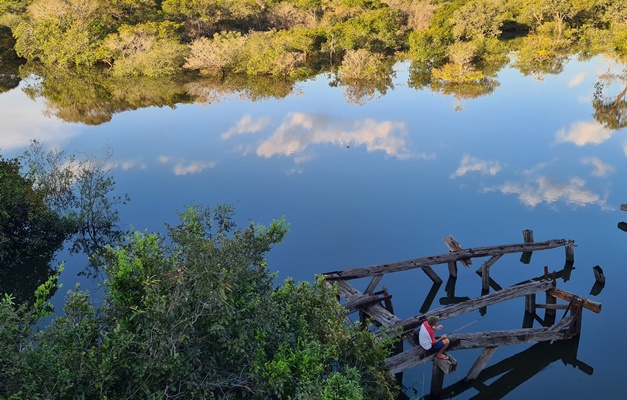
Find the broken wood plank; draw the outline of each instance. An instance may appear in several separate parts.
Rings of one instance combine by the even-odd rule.
[[[570,243],[575,243],[571,240],[558,239],[542,242],[517,244],[472,248],[440,255],[419,258],[403,261],[365,267],[361,267],[329,272],[323,274],[326,279],[330,281],[339,279],[348,280],[388,273],[398,272],[435,265],[442,264],[466,258],[473,258],[500,255],[528,251],[536,251],[549,249],[566,246]]]
[[[451,252],[455,252],[463,250],[463,249],[457,240],[451,235],[443,237],[443,240]],[[467,269],[471,263],[472,265],[472,261],[469,257],[464,259],[459,260]]]
[[[554,288],[550,288],[547,293],[556,298],[563,299],[561,300],[571,301],[573,298],[580,297],[573,294],[560,289]],[[601,312],[602,304],[597,302],[592,301],[587,299],[581,298],[583,302],[582,305],[585,308],[598,314]]]
[[[430,316],[434,315],[439,316],[441,320],[449,318],[484,307],[514,298],[545,291],[553,287],[551,281],[531,281],[515,286],[506,288],[498,292],[489,294],[460,303],[447,306],[436,309],[424,314],[411,317],[381,329],[377,334],[385,333],[393,337],[405,333],[409,330],[417,328],[420,324]]]

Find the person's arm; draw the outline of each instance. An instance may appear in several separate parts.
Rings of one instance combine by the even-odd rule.
[[[441,342],[443,339],[447,338],[447,335],[445,334],[435,339],[434,344]],[[433,328],[434,331],[438,331],[443,329],[443,326],[441,325],[439,325]]]

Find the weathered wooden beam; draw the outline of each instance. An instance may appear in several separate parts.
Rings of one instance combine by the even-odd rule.
[[[370,294],[368,295],[364,295],[360,297],[354,299],[342,304],[343,307],[347,309],[349,313],[354,312],[358,310],[372,305],[381,303],[381,301],[385,301],[390,299],[393,295],[387,295],[381,296],[377,294]]]
[[[373,277],[371,281],[367,287],[364,292],[364,294],[369,294],[373,293],[376,288],[377,285],[379,284],[383,277],[383,274],[379,275],[377,275]]]
[[[556,298],[562,299],[563,300],[570,301],[574,298],[580,297],[573,294],[560,289],[552,288],[547,291],[547,293]],[[596,313],[601,313],[602,304],[597,302],[592,301],[581,297],[583,307],[587,309]]]
[[[400,319],[380,305],[378,303],[370,306],[365,307],[360,310],[384,326],[392,325],[398,323]],[[346,281],[340,280],[337,282],[339,294],[350,301],[363,296],[364,295]]]
[[[627,211],[627,204],[621,204],[620,206],[620,210]]]
[[[566,304],[553,304],[549,303],[551,304],[536,304],[536,308],[545,309],[555,310],[562,309],[567,309],[570,307]]]
[[[557,340],[564,339],[564,332],[552,331],[547,328],[532,328],[530,329],[525,329],[476,333],[453,335],[448,336],[450,343],[448,351],[489,347],[497,347],[507,345],[513,345],[544,341]],[[404,371],[415,366],[423,363],[433,356],[433,352],[424,350],[422,347],[418,346],[399,354],[388,358],[385,363],[386,368],[393,374]]]
[[[435,271],[429,266],[426,266],[422,267],[423,272],[435,283],[442,283],[443,281]]]
[[[436,309],[424,314],[411,317],[382,329],[380,333],[384,332],[391,336],[395,336],[417,327],[426,319],[432,315],[437,315],[442,319],[446,319],[484,307],[514,298],[545,291],[553,286],[551,281],[532,281],[515,286],[506,288],[500,291],[486,295],[460,303],[447,306]]]
[[[404,261],[365,267],[354,268],[337,271],[328,272],[323,274],[327,280],[336,280],[341,279],[345,280],[354,279],[388,273],[398,272],[435,265],[471,258],[500,255],[528,251],[536,251],[550,249],[564,246],[574,243],[572,240],[558,239],[541,242],[503,245],[497,246],[471,248],[434,256],[412,259]]]
[[[482,352],[473,365],[465,378],[466,381],[474,380],[489,361],[498,347],[486,347]]]

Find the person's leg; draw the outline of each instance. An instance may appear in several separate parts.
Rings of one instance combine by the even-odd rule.
[[[448,355],[444,355],[444,351],[448,348],[450,341],[446,338],[441,341],[441,342],[443,345],[439,350],[439,351],[436,356],[437,357],[441,359],[448,359]]]

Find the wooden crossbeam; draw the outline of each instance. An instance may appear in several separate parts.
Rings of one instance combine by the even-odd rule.
[[[472,248],[462,250],[434,256],[413,259],[397,262],[364,267],[355,268],[329,272],[323,274],[327,280],[336,280],[340,279],[347,280],[360,278],[388,273],[398,272],[435,265],[448,263],[450,261],[458,261],[464,259],[508,254],[529,251],[537,251],[572,245],[574,241],[563,239],[556,239],[542,242],[503,245],[495,246]]]
[[[545,291],[552,287],[552,281],[531,281],[515,286],[506,288],[500,291],[482,296],[463,302],[439,308],[420,315],[414,316],[391,325],[387,325],[377,334],[380,334],[384,332],[390,336],[395,336],[416,328],[431,315],[438,315],[442,320],[456,316],[507,300]]]
[[[570,301],[574,298],[580,297],[573,294],[563,290],[555,288],[552,288],[546,292],[552,296],[563,300]],[[595,302],[581,297],[583,307],[598,314],[601,311],[602,305],[601,303]]]

